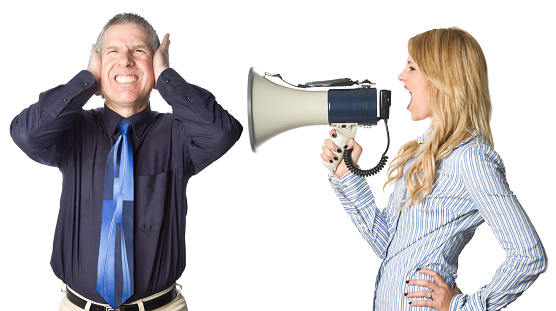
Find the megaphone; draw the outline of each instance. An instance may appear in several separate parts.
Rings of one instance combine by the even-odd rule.
[[[260,74],[251,66],[248,78],[248,121],[250,142],[252,151],[256,152],[261,145],[276,135],[295,128],[312,125],[329,125],[335,128],[337,136],[331,140],[341,148],[339,153],[334,151],[338,159],[330,163],[323,161],[323,165],[334,173],[344,153],[343,147],[349,139],[355,137],[357,126],[375,126],[379,120],[384,120],[386,125],[389,117],[390,97],[391,92],[387,90],[380,90],[380,115],[377,116],[377,89],[372,87],[373,83],[366,80],[361,83],[347,79],[343,79],[313,82],[296,86],[281,80],[291,86],[280,85],[270,80],[269,76],[282,78],[280,75]],[[377,165],[383,167],[386,162],[383,158],[382,164]]]

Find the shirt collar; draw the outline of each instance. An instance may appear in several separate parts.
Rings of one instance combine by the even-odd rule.
[[[416,139],[417,142],[420,146],[424,144],[428,138],[429,139],[431,137],[435,129],[431,126],[420,136]],[[478,132],[474,130],[468,138],[461,142],[460,143],[456,148],[462,145],[467,143],[478,136]]]
[[[139,112],[133,115],[128,118],[125,118],[109,108],[105,104],[103,111],[103,119],[108,135],[110,136],[114,135],[117,131],[117,125],[119,121],[124,120],[128,121],[131,125],[132,131],[137,139],[141,139],[141,138],[152,118],[152,111],[149,103],[149,105],[146,108]]]
[[[417,143],[420,145],[424,144],[427,139],[432,135],[434,128],[431,126],[420,136],[416,139]]]

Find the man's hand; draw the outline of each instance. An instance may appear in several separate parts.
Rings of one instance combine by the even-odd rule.
[[[100,55],[96,52],[95,48],[95,44],[93,44],[91,48],[90,58],[89,61],[88,65],[87,70],[92,73],[96,80],[97,81],[98,89],[95,95],[102,95],[100,84],[100,77],[101,73],[102,63]]]
[[[156,84],[159,76],[165,69],[169,68],[169,47],[170,41],[168,32],[164,37],[162,42],[155,52],[153,59],[153,67],[155,82],[155,87],[156,89]]]

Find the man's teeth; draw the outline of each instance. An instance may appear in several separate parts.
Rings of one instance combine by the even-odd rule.
[[[133,83],[137,81],[137,77],[135,76],[116,76],[116,81],[119,83]]]

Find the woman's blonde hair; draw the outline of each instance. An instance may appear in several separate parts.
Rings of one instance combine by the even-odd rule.
[[[492,145],[493,140],[489,122],[491,117],[491,105],[488,85],[487,66],[483,52],[477,41],[467,32],[458,28],[447,28],[443,29],[434,29],[420,34],[410,39],[408,43],[409,54],[418,66],[426,81],[425,85],[430,106],[437,119],[437,124],[424,144],[420,145],[414,140],[403,145],[389,167],[387,180],[385,186],[402,178],[404,174],[404,167],[411,158],[414,162],[405,173],[408,193],[407,202],[403,208],[422,202],[431,191],[435,184],[437,167],[442,159],[449,155],[452,150],[471,136],[474,130]]]

